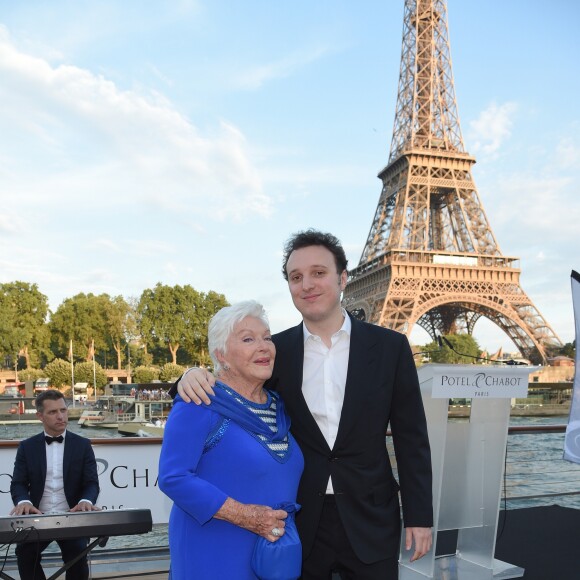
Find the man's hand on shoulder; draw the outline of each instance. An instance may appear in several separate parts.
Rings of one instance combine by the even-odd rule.
[[[12,508],[8,515],[17,515],[42,514],[42,512],[31,503],[27,501],[18,504]]]
[[[183,400],[188,403],[192,401],[199,406],[202,402],[209,405],[211,402],[208,395],[214,395],[213,387],[215,383],[215,377],[206,369],[194,367],[186,371],[181,378],[178,384],[178,393]]]

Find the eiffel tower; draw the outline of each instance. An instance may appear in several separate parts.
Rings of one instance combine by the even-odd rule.
[[[383,185],[373,222],[358,266],[349,272],[349,278],[344,294],[344,306],[351,311],[357,310],[368,322],[409,334],[416,323],[435,340],[437,335],[464,332],[471,334],[478,319],[484,317],[492,321],[508,335],[524,357],[535,363],[545,363],[550,352],[563,344],[520,286],[519,258],[502,255],[482,205],[471,172],[476,160],[465,150],[459,122],[452,71],[445,0],[405,0],[402,50],[394,128],[388,164],[378,175]]]

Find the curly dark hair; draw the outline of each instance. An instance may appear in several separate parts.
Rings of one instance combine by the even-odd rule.
[[[334,256],[337,272],[340,275],[343,271],[347,269],[347,259],[343,248],[338,239],[333,234],[323,232],[310,228],[310,229],[293,234],[285,244],[283,254],[283,265],[282,272],[285,280],[288,281],[287,264],[289,257],[293,251],[307,247],[314,246],[322,246],[329,250]]]

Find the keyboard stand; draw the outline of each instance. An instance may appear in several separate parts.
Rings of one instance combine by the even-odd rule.
[[[46,580],[53,580],[63,575],[64,573],[81,559],[89,554],[97,545],[103,547],[107,544],[109,537],[107,536],[100,536],[88,544],[86,548],[73,559],[66,563]],[[0,572],[0,578],[3,580],[15,580],[15,578],[3,572]]]

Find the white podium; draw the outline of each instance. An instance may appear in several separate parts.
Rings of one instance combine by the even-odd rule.
[[[400,580],[422,580],[426,578],[446,580],[483,580],[517,578],[523,576],[525,570],[494,558],[511,401],[512,397],[527,397],[529,375],[536,367],[427,364],[418,370],[430,441],[433,473],[433,506],[434,512],[433,545],[431,552],[416,562],[408,561],[414,550],[406,552],[404,548],[404,529],[402,536],[399,571]],[[454,555],[434,558],[438,531],[458,530],[457,549]],[[471,413],[468,422],[448,421],[449,398],[471,398]]]

